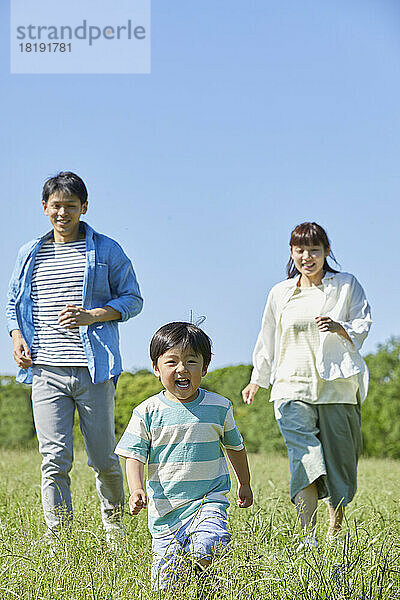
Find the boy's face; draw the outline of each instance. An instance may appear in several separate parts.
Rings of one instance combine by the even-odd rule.
[[[203,357],[197,354],[190,348],[184,349],[180,347],[173,347],[158,358],[157,364],[153,364],[153,369],[156,376],[159,377],[166,390],[166,396],[169,400],[184,402],[190,402],[197,397],[201,379],[207,373],[207,368],[203,364]]]
[[[66,241],[71,241],[78,236],[79,229],[79,222],[81,215],[86,213],[87,207],[87,201],[83,205],[77,196],[66,196],[54,194],[48,197],[47,203],[43,203],[44,212],[49,218],[54,230],[56,236]]]

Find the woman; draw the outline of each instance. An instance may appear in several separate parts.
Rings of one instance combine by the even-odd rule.
[[[356,490],[357,462],[362,447],[360,405],[366,396],[368,383],[368,370],[359,352],[371,325],[370,309],[362,287],[353,275],[336,271],[326,262],[329,256],[334,259],[326,232],[319,224],[307,222],[299,225],[292,232],[290,242],[290,259],[287,266],[288,279],[274,286],[269,294],[253,356],[254,367],[250,382],[242,392],[244,403],[251,404],[259,387],[268,387],[272,383],[271,399],[275,405],[275,415],[288,450],[291,474],[290,495],[296,507],[302,526],[311,532],[304,542],[310,546],[317,546],[315,535],[317,501],[325,497],[329,504],[329,537],[336,535],[341,529],[344,508],[353,498]]]

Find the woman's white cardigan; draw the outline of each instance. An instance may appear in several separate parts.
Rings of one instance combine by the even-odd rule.
[[[368,371],[367,366],[359,351],[369,331],[372,322],[370,308],[363,289],[355,277],[348,273],[335,273],[327,272],[322,281],[325,299],[320,316],[327,316],[342,325],[350,337],[351,342],[336,333],[320,332],[320,343],[316,358],[316,366],[321,379],[332,380],[358,375],[361,402],[366,398],[368,387]],[[280,352],[281,328],[281,317],[284,306],[288,303],[296,288],[298,281],[298,276],[281,282],[274,286],[269,293],[262,321],[261,329],[257,339],[253,355],[253,368],[251,382],[265,388],[274,382],[276,365]]]

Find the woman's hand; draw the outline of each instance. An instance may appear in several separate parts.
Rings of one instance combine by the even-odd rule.
[[[242,391],[242,394],[243,400],[246,404],[250,404],[253,402],[255,395],[259,389],[258,385],[253,383],[249,383]]]
[[[334,321],[329,317],[318,316],[315,319],[319,330],[324,332],[339,333],[340,330],[343,329],[342,325]]]
[[[315,318],[318,328],[321,332],[325,332],[336,333],[351,342],[353,342],[346,331],[340,323],[334,321],[329,317],[319,316]]]

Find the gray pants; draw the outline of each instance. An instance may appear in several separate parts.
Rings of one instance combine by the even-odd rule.
[[[107,530],[117,526],[121,516],[124,502],[123,477],[118,458],[114,452],[116,444],[114,421],[114,406],[115,386],[112,379],[104,383],[93,384],[87,367],[59,367],[36,365],[33,369],[32,400],[34,420],[39,444],[39,450],[43,457],[41,469],[42,473],[42,498],[45,520],[49,529],[53,530],[59,528],[61,524],[72,517],[72,508],[69,473],[72,467],[73,455],[73,428],[75,407],[78,411],[80,427],[84,440],[89,464],[95,471],[97,493],[100,499],[103,527]]]

